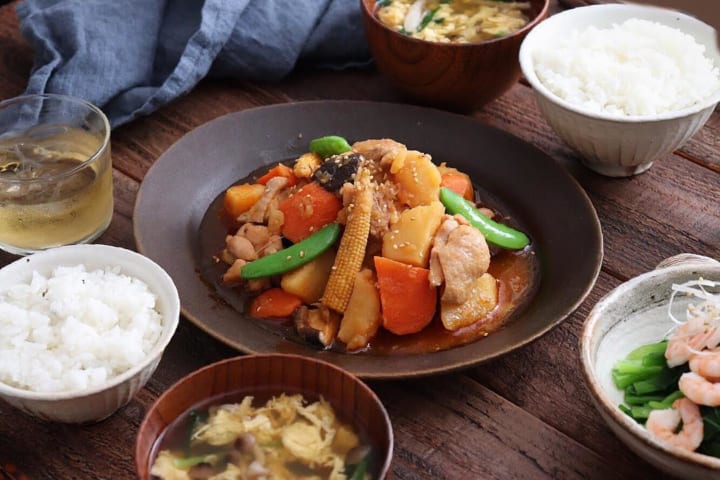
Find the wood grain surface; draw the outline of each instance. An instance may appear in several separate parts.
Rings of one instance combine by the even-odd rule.
[[[593,291],[573,316],[536,342],[485,365],[459,373],[409,381],[370,383],[389,411],[395,431],[394,479],[661,479],[666,477],[627,450],[598,417],[582,382],[578,357],[578,337],[584,318],[599,298],[624,280],[653,268],[661,259],[686,251],[720,259],[720,119],[716,111],[707,126],[679,151],[660,159],[647,173],[628,179],[607,179],[587,170],[544,122],[529,87],[520,82],[503,96],[473,115],[478,121],[503,129],[541,148],[567,169],[587,191],[598,212],[605,235],[605,256],[602,272]],[[184,375],[204,365],[236,354],[183,319],[154,377],[131,403],[103,423],[80,427],[40,422],[0,402],[0,478],[63,479],[129,479],[135,477],[133,452],[136,432],[150,404],[170,385]],[[132,207],[141,181],[156,158],[186,132],[223,114],[269,104],[318,99],[354,99],[400,101],[383,76],[371,69],[341,72],[299,71],[280,83],[263,84],[234,81],[203,81],[194,91],[157,112],[114,131],[112,139],[116,204],[113,222],[99,242],[133,248]],[[22,93],[32,65],[32,51],[21,36],[12,5],[0,7],[0,100]],[[2,265],[12,259],[9,255],[0,255]]]

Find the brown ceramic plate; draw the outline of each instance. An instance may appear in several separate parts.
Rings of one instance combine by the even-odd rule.
[[[134,209],[134,232],[139,251],[153,259],[170,274],[179,289],[183,315],[209,334],[244,353],[293,353],[324,359],[365,378],[395,378],[428,375],[468,367],[509,352],[541,336],[575,310],[593,286],[602,262],[602,235],[596,212],[583,190],[566,171],[538,149],[509,134],[460,115],[414,106],[371,102],[325,101],[288,104],[258,108],[221,117],[187,134],[157,160],[144,179]],[[229,186],[260,167],[293,158],[306,151],[309,139],[334,133],[352,140],[389,137],[432,155],[436,162],[444,161],[468,173],[493,198],[493,206],[514,219],[532,237],[539,270],[539,283],[534,293],[500,331],[472,343],[433,353],[380,355],[342,353],[316,350],[243,315],[239,305],[213,287],[213,281],[200,273],[207,264],[207,232],[200,233],[200,225],[208,214],[208,208]]]

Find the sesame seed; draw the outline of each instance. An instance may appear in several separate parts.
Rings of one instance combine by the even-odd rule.
[[[286,256],[286,260],[288,260],[288,261],[292,259],[292,257],[293,256],[290,255]]]
[[[304,258],[305,254],[305,252],[304,251],[300,251],[299,253],[299,257],[302,258]]]

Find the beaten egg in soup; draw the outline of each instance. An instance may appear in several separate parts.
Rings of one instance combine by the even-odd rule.
[[[511,34],[525,26],[529,20],[526,14],[530,7],[530,2],[519,2],[491,0],[377,0],[376,5],[377,18],[385,25],[411,37],[432,42],[465,43],[478,42],[501,37]]]

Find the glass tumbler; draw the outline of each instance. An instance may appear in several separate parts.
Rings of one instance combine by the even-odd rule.
[[[0,248],[11,253],[23,255],[58,246],[91,242],[103,233],[111,221],[113,212],[113,188],[110,146],[110,128],[107,118],[101,110],[82,99],[61,95],[28,95],[0,102]]]

